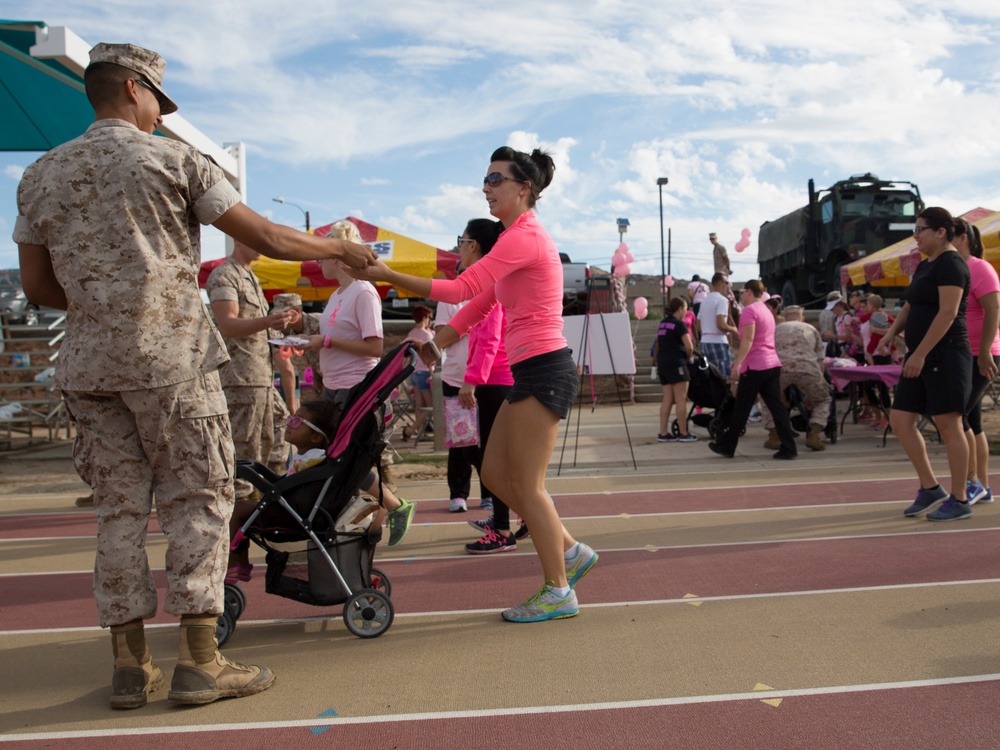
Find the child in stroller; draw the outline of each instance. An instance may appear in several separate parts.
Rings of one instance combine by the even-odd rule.
[[[332,400],[314,400],[302,403],[294,415],[289,416],[286,421],[284,437],[294,450],[290,460],[286,476],[321,463],[326,457],[326,453],[340,420],[341,406]],[[233,539],[225,582],[230,585],[251,580],[253,566],[249,560],[250,540],[239,534],[240,529],[252,514],[255,506],[249,503],[238,503],[230,522],[230,538]]]
[[[409,376],[417,352],[406,341],[380,361],[348,394],[338,424],[336,412],[328,412],[326,402],[304,404],[290,420],[288,438],[298,449],[303,466],[283,477],[254,461],[237,461],[237,476],[250,482],[261,494],[261,500],[233,535],[231,549],[238,550],[248,540],[267,550],[266,592],[320,607],[344,603],[343,617],[350,631],[363,638],[381,635],[391,625],[393,614],[388,577],[372,565],[375,547],[382,535],[376,504],[358,493],[386,446],[385,404],[391,391]],[[216,635],[221,645],[229,638],[247,601],[238,584],[226,583],[225,613],[220,617]],[[305,466],[321,445],[326,446],[318,464]]]

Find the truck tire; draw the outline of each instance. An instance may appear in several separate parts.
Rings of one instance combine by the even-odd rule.
[[[786,280],[783,285],[781,291],[782,305],[786,307],[790,305],[796,305],[798,304],[796,288],[792,280]]]

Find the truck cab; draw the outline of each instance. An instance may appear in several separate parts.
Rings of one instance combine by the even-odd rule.
[[[924,207],[917,184],[903,181],[883,181],[869,172],[840,181],[825,190],[816,191],[813,180],[809,181],[809,204],[775,221],[762,224],[759,235],[759,259],[762,279],[769,290],[780,293],[786,304],[814,304],[822,301],[828,292],[840,287],[840,267],[906,238],[912,231],[917,215]]]

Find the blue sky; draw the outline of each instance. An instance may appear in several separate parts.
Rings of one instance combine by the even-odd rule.
[[[995,54],[1000,35],[1000,4],[983,0],[802,2],[798,0],[705,0],[696,4],[671,0],[549,0],[545,2],[458,0],[275,3],[271,0],[152,3],[35,0],[29,18],[69,27],[89,43],[130,41],[159,51],[168,61],[165,85],[184,117],[218,143],[242,140],[247,148],[248,204],[277,222],[303,226],[302,212],[271,200],[279,195],[309,211],[315,227],[349,214],[446,249],[470,218],[488,216],[480,185],[493,148],[548,148],[557,160],[556,177],[539,204],[539,216],[563,252],[606,269],[618,241],[615,219],[627,216],[634,273],[660,272],[660,225],[657,178],[664,175],[664,225],[672,231],[671,271],[678,279],[711,272],[710,230],[729,248],[737,280],[755,277],[757,227],[803,204],[810,176],[822,187],[863,172],[918,183],[927,202],[960,213],[978,205],[1000,210],[1000,71]],[[0,268],[16,266],[16,249],[10,237],[16,212],[15,192],[20,173],[38,154],[0,153]],[[204,231],[204,258],[221,257],[224,245],[217,230]],[[26,18],[23,4],[0,0],[0,18]],[[732,250],[744,227],[752,231],[750,248],[739,256]]]

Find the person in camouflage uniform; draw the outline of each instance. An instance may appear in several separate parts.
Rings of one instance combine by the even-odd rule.
[[[94,589],[100,625],[111,629],[114,664],[110,702],[114,708],[138,708],[164,680],[146,645],[143,623],[157,613],[157,592],[144,545],[155,493],[158,522],[167,538],[165,611],[181,618],[179,654],[168,699],[192,705],[257,693],[270,687],[275,677],[268,668],[235,664],[219,653],[213,632],[222,609],[229,520],[233,507],[234,454],[229,421],[218,370],[228,359],[225,345],[199,294],[200,224],[211,224],[251,246],[280,259],[337,258],[359,269],[375,261],[374,253],[364,246],[314,237],[271,223],[245,206],[221,169],[191,146],[153,135],[165,116],[178,108],[161,88],[165,62],[157,53],[128,44],[97,44],[83,79],[96,120],[82,136],[53,149],[25,170],[18,191],[18,215],[12,237],[18,245],[22,286],[30,302],[67,311],[66,330],[55,378],[77,423],[76,466],[93,488],[97,529]]]
[[[289,310],[293,312],[293,320],[282,332],[288,336],[307,336],[321,335],[320,322],[321,313],[304,313],[302,299],[299,294],[291,293],[283,293],[275,296],[273,302],[274,310]],[[301,350],[301,356],[312,371],[315,395],[321,396],[323,391],[322,376],[318,351],[310,350]]]
[[[205,286],[217,325],[225,340],[231,361],[219,372],[226,397],[237,459],[269,463],[274,439],[277,394],[275,390],[271,348],[268,342],[272,329],[283,329],[290,324],[294,316],[290,311],[274,309],[271,313],[261,285],[249,266],[261,254],[242,243],[236,243],[232,254],[211,272]],[[253,488],[247,481],[237,480],[235,492],[237,502],[248,502]]]
[[[826,450],[821,436],[829,419],[832,402],[829,386],[824,376],[823,361],[825,350],[825,344],[818,330],[813,326],[803,321],[803,308],[796,306],[790,306],[784,309],[785,321],[775,327],[775,348],[782,365],[780,384],[782,392],[790,385],[795,385],[812,406],[806,443],[809,448],[817,451]],[[769,436],[764,445],[769,449],[781,448],[773,418],[763,403],[761,407],[763,426],[769,430]]]

